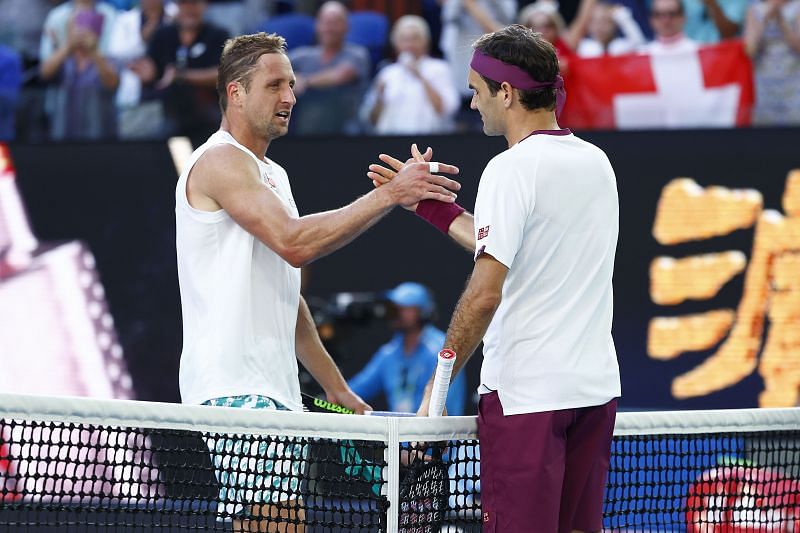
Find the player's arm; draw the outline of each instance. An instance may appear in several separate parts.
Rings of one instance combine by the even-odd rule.
[[[424,199],[434,199],[453,203],[456,194],[451,191],[461,188],[458,183],[443,176],[429,174],[427,162],[406,165],[399,171],[391,186],[372,191],[349,205],[335,210],[299,217],[294,216],[273,191],[261,182],[257,164],[250,156],[234,146],[225,144],[213,147],[195,164],[188,181],[187,194],[193,207],[210,211],[223,209],[241,226],[277,253],[291,265],[298,267],[330,253],[350,242],[383,217],[396,205],[412,204]],[[448,165],[440,165],[441,171],[450,174],[458,174],[458,168]]]
[[[318,333],[310,311],[302,295],[299,306],[295,336],[296,350],[296,355],[298,359],[325,391],[328,401],[353,409],[359,414],[363,414],[365,410],[372,411],[371,407],[350,389],[335,363],[323,345]]]
[[[508,270],[506,266],[487,253],[483,253],[477,257],[472,274],[465,290],[460,298],[450,322],[443,347],[454,351],[456,356],[451,379],[455,378],[458,372],[466,363],[477,348],[486,332],[502,299],[502,289]],[[433,376],[427,384],[418,414],[427,417],[433,382]]]
[[[433,152],[430,146],[422,155],[414,143],[411,150],[412,158],[405,163],[387,154],[380,154],[378,158],[388,166],[373,164],[369,166],[368,176],[373,182],[376,188],[391,182],[404,165],[414,161],[420,162],[432,160]],[[474,230],[474,218],[472,214],[465,210],[453,220],[448,227],[447,233],[455,242],[469,252],[474,252],[476,244]],[[405,207],[416,212],[418,204]]]

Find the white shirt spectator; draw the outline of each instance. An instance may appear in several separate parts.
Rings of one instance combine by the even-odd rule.
[[[427,95],[423,83],[404,62],[399,61],[388,66],[379,72],[361,114],[369,114],[380,99],[382,103],[382,109],[375,125],[376,133],[383,134],[445,133],[453,130],[453,116],[458,109],[460,101],[448,64],[442,60],[424,56],[415,63],[420,76],[437,92],[442,101],[442,114],[437,113]]]
[[[486,252],[509,269],[502,291],[502,300],[484,338],[481,391],[497,390],[505,415],[509,415],[601,405],[620,395],[619,370],[611,331],[613,308],[612,279],[618,230],[618,203],[615,174],[607,157],[600,149],[572,135],[567,129],[553,134],[534,134],[492,159],[481,176],[475,208],[476,256]]]

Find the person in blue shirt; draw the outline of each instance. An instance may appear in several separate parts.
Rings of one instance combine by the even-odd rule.
[[[349,387],[366,401],[384,391],[390,410],[396,412],[414,412],[422,400],[424,389],[437,364],[437,356],[444,342],[445,334],[430,323],[436,310],[432,294],[423,285],[412,282],[405,282],[388,292],[386,297],[396,308],[391,325],[396,332],[390,341],[379,348],[365,367],[349,381]],[[466,385],[465,373],[460,373],[450,385],[446,405],[448,414],[454,416],[463,415],[465,407]]]
[[[17,103],[19,99],[22,82],[22,65],[20,55],[12,48],[0,45],[0,141],[14,140],[14,119]]]

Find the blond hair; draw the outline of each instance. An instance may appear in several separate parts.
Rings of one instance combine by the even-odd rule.
[[[227,85],[232,82],[240,82],[248,91],[253,69],[261,56],[265,54],[276,53],[287,54],[286,42],[284,38],[276,34],[268,34],[261,32],[256,34],[244,35],[229,39],[225,43],[220,60],[217,79],[217,90],[219,94],[219,102],[223,115],[227,108]]]

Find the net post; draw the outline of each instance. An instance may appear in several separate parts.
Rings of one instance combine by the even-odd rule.
[[[388,487],[388,498],[389,504],[387,512],[387,533],[397,533],[399,525],[400,503],[399,493],[400,477],[400,456],[399,423],[397,417],[387,417],[388,441],[385,451],[387,468],[386,479]]]

